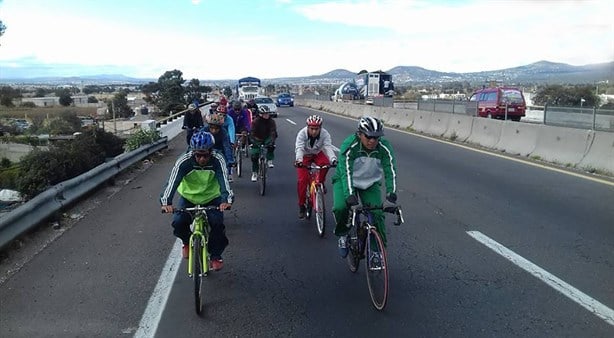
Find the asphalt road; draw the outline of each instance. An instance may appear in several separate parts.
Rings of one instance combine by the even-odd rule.
[[[170,216],[160,214],[157,198],[175,158],[184,150],[183,136],[173,139],[168,150],[143,167],[117,179],[115,186],[105,187],[68,213],[81,216],[41,249],[26,244],[19,252],[32,252],[32,257],[0,286],[0,337],[113,337],[154,334],[158,337],[398,337],[402,336],[517,337],[614,337],[614,316],[608,321],[614,307],[614,185],[605,181],[593,180],[411,134],[390,130],[386,132],[396,150],[399,172],[399,202],[404,206],[405,225],[392,227],[392,216],[388,220],[391,289],[388,305],[382,313],[375,310],[370,303],[363,266],[353,275],[337,253],[335,237],[331,234],[320,240],[313,224],[297,219],[295,170],[292,166],[294,137],[312,110],[297,108],[280,108],[277,121],[280,137],[265,196],[259,196],[257,185],[249,181],[249,172],[233,184],[237,198],[232,210],[224,214],[230,244],[224,254],[225,268],[207,277],[204,317],[197,317],[193,308],[191,280],[186,277],[186,263],[179,258],[179,245],[171,234]],[[355,120],[324,114],[325,124],[336,146],[355,129]],[[166,279],[169,288],[157,289]]]

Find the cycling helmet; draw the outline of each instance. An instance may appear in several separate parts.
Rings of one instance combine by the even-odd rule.
[[[209,150],[214,146],[215,142],[214,136],[210,133],[202,130],[194,133],[190,141],[190,146],[194,151]]]
[[[225,113],[223,114],[227,113],[227,109],[226,105],[222,105],[220,104],[217,108],[217,112],[220,113]]]
[[[189,105],[188,108],[189,110],[193,110],[197,109],[197,106],[193,103]]]
[[[378,119],[370,116],[366,116],[360,118],[358,125],[358,131],[363,133],[369,137],[377,137],[383,135],[383,126],[382,122]]]
[[[322,119],[320,116],[316,115],[312,115],[307,118],[306,123],[309,126],[321,126],[322,124]]]
[[[214,114],[209,114],[207,117],[207,123],[211,125],[214,125],[221,126],[224,124],[225,120],[225,116],[222,114],[216,113],[212,113]]]
[[[270,108],[268,106],[264,105],[263,105],[259,107],[259,110],[260,114],[269,114],[270,112]]]
[[[233,101],[233,102],[232,106],[235,111],[240,110],[242,107],[242,105],[240,101]]]

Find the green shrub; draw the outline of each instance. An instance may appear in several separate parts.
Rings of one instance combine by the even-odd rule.
[[[140,129],[135,133],[133,134],[126,140],[125,147],[126,151],[131,151],[136,149],[146,144],[151,144],[160,139],[161,137],[160,132],[155,130],[147,131]]]
[[[16,164],[6,166],[2,163],[2,168],[0,168],[0,187],[4,189],[18,190],[17,187],[17,179],[20,174],[20,166]],[[2,161],[7,160],[9,160],[3,157]]]

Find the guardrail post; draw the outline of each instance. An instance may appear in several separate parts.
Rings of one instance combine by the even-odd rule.
[[[592,125],[592,129],[594,132],[596,125],[596,119],[597,109],[595,105],[593,108],[593,114]]]
[[[546,120],[547,111],[548,103],[545,103],[544,105],[543,120],[543,124],[546,125],[546,122],[547,118]]]
[[[505,111],[504,120],[507,121],[508,117],[508,105],[506,102],[505,107]]]
[[[433,104],[433,110],[431,111],[435,112],[436,110],[436,101],[434,100],[432,100]]]

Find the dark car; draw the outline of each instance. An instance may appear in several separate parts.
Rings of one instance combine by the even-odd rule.
[[[290,94],[286,93],[282,93],[277,96],[276,104],[278,107],[282,106],[286,106],[293,107],[294,105],[294,99]]]

